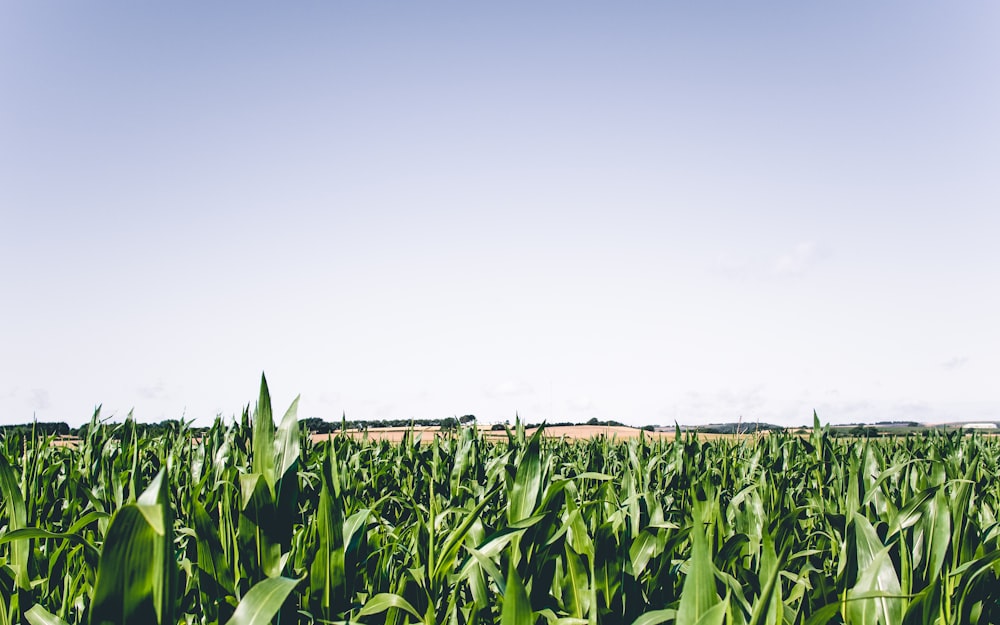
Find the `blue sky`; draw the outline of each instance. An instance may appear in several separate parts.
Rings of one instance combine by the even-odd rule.
[[[1000,9],[996,3],[471,3],[73,3],[0,1],[0,273],[4,292],[0,330],[0,422],[85,421],[98,403],[108,415],[205,420],[235,413],[254,399],[260,371],[266,371],[279,410],[300,392],[302,417],[429,418],[475,413],[482,421],[616,419],[634,424],[758,420],[791,425],[810,422],[814,408],[825,422],[998,419],[1000,272]]]

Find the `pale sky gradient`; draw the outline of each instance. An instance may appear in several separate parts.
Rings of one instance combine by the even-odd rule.
[[[416,2],[0,2],[0,422],[86,421],[97,404],[121,418],[132,408],[140,421],[231,416],[254,400],[261,370],[268,376],[278,412],[301,392],[300,417],[432,418],[475,413],[481,421],[614,419],[639,425],[761,420],[790,426],[810,422],[814,408],[825,422],[1000,420],[1000,2]]]

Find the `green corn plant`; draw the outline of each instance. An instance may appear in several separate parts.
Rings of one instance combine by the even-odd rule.
[[[103,545],[88,622],[92,625],[173,624],[177,590],[177,569],[173,546],[173,515],[168,494],[165,471],[161,471],[134,504],[128,504],[120,508],[114,516]]]
[[[293,401],[277,429],[274,424],[266,379],[262,376],[259,400],[253,418],[251,472],[239,475],[239,483],[241,498],[239,524],[241,551],[249,557],[247,564],[250,570],[256,571],[256,578],[277,577],[282,574],[284,556],[289,551],[297,510],[298,489],[299,431],[296,417],[298,398]]]
[[[784,433],[705,440],[692,433],[621,441],[606,437],[580,441],[547,438],[544,428],[530,434],[519,420],[498,439],[471,427],[433,434],[411,431],[397,444],[342,433],[313,444],[298,429],[295,401],[276,427],[264,378],[255,409],[202,429],[178,422],[151,435],[135,418],[114,425],[95,413],[72,448],[32,432],[0,433],[0,625],[111,622],[173,622],[188,625],[245,625],[249,623],[470,624],[525,623],[550,625],[691,623],[736,625],[933,624],[1000,623],[1000,485],[1000,438],[950,433],[888,438],[838,438],[814,416],[813,432],[802,436]]]

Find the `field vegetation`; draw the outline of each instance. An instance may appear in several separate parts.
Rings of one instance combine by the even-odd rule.
[[[12,430],[0,436],[0,625],[114,624],[413,623],[440,624],[809,625],[844,623],[863,625],[1000,623],[999,439],[958,432],[935,432],[889,439],[835,438],[817,422],[811,432],[705,439],[694,433],[623,440],[550,438],[516,424],[498,439],[467,425],[419,437],[411,431],[398,443],[338,434],[313,442],[297,419],[295,402],[276,427],[265,382],[255,407],[234,423],[218,422],[196,435],[181,422],[155,435],[142,434],[133,420],[105,426],[95,417],[77,446],[53,445],[54,435]]]

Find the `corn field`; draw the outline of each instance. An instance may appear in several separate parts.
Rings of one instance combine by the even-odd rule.
[[[704,441],[679,431],[676,439],[556,441],[516,426],[497,442],[468,427],[423,441],[410,434],[401,444],[339,436],[314,444],[298,426],[294,402],[276,427],[265,382],[255,408],[233,424],[219,421],[197,438],[182,424],[161,437],[142,437],[133,421],[103,426],[96,417],[77,447],[65,447],[39,436],[7,434],[0,448],[0,624],[363,624],[651,625],[1000,624],[999,439],[953,433],[888,439],[835,439],[818,424],[806,437],[783,434]]]

